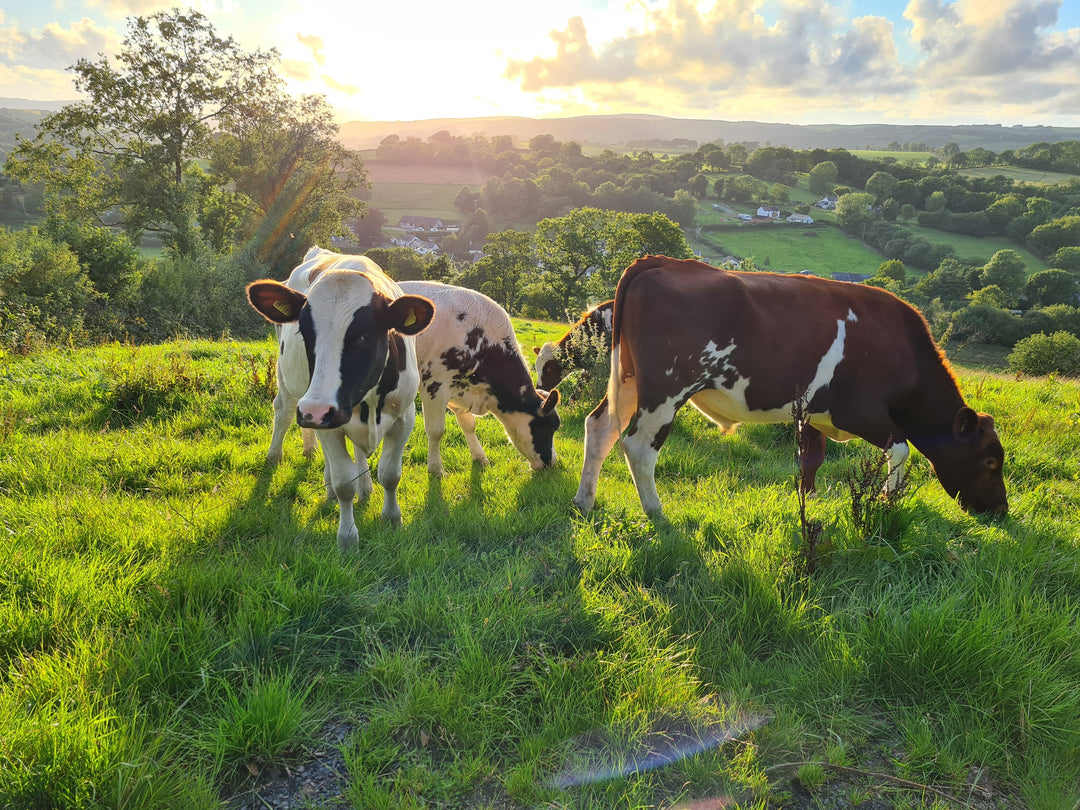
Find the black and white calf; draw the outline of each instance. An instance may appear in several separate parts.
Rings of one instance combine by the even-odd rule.
[[[573,368],[586,368],[590,362],[587,354],[598,344],[604,345],[606,351],[610,351],[614,300],[608,300],[586,311],[576,323],[556,343],[548,342],[534,349],[537,356],[535,363],[538,387],[548,390],[554,389]]]
[[[482,465],[489,463],[476,435],[475,417],[490,413],[500,421],[513,445],[526,457],[534,471],[552,465],[556,457],[553,440],[560,421],[556,410],[558,391],[546,392],[534,388],[526,362],[520,351],[509,316],[493,299],[473,290],[432,282],[402,281],[402,291],[433,301],[437,311],[430,327],[416,338],[417,360],[421,378],[420,392],[428,441],[428,471],[435,476],[444,474],[439,445],[445,431],[446,409],[451,410],[462,429],[473,459]]]
[[[292,273],[288,284],[266,279],[249,284],[247,292],[251,305],[279,328],[280,351],[278,359],[279,398],[274,401],[276,410],[296,404],[296,419],[302,428],[315,428],[325,459],[324,479],[329,493],[339,501],[338,549],[345,551],[357,544],[358,535],[352,504],[357,495],[367,497],[373,490],[366,459],[383,443],[377,471],[384,492],[382,518],[395,523],[402,521],[396,493],[401,476],[403,450],[415,423],[415,398],[419,384],[414,337],[432,322],[435,306],[425,297],[405,294],[372,260],[358,256],[345,256],[315,248]],[[271,455],[280,446],[280,414],[276,413]],[[349,453],[346,437],[353,443],[355,459]]]

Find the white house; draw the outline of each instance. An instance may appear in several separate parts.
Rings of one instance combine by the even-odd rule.
[[[762,205],[757,209],[757,216],[761,217],[765,217],[773,219],[779,219],[781,213],[779,208],[774,206]]]
[[[793,213],[786,218],[787,222],[802,224],[811,224],[814,222],[813,218],[808,215],[799,213]]]

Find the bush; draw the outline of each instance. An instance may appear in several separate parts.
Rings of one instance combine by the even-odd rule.
[[[140,340],[158,341],[178,336],[215,338],[225,334],[241,337],[260,337],[266,334],[266,322],[251,309],[246,299],[245,286],[250,281],[267,275],[266,268],[252,259],[250,251],[245,250],[230,256],[219,256],[207,253],[191,257],[167,255],[150,265],[143,278],[136,322],[132,325],[133,337]]]
[[[47,343],[64,341],[81,333],[83,326],[83,313],[95,297],[93,286],[74,253],[65,245],[57,244],[34,227],[14,232],[0,227],[0,302],[0,349],[26,354]]]
[[[954,318],[954,333],[956,337],[979,343],[988,343],[1011,348],[1025,333],[1021,319],[1007,311],[985,304],[972,304],[957,312]]]
[[[1052,334],[1039,333],[1026,338],[1018,342],[1008,357],[1009,367],[1016,372],[1031,375],[1046,375],[1054,373],[1072,377],[1080,376],[1080,339],[1067,332],[1059,331]]]

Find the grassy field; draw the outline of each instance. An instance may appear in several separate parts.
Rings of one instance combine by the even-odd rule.
[[[703,257],[716,261],[729,254],[753,258],[759,267],[782,272],[798,272],[808,269],[816,275],[831,277],[833,272],[847,272],[873,275],[884,259],[858,240],[850,237],[834,227],[810,227],[785,223],[777,223],[742,227],[734,229],[695,234],[690,240],[693,247],[701,252]]]
[[[565,401],[556,467],[533,475],[492,419],[479,420],[491,467],[473,468],[459,430],[451,426],[444,443],[445,479],[428,480],[420,422],[406,452],[400,530],[379,523],[379,497],[357,511],[361,546],[344,560],[335,552],[336,507],[324,503],[320,459],[304,460],[297,431],[290,433],[283,465],[266,468],[274,343],[190,342],[53,351],[0,364],[0,673],[0,803],[6,808],[273,808],[273,791],[289,791],[295,806],[378,808],[717,808],[726,797],[745,808],[890,807],[1071,808],[1080,792],[1080,476],[1080,385],[966,372],[960,378],[970,403],[994,414],[1005,445],[1011,512],[1001,523],[974,519],[958,509],[914,453],[910,495],[866,524],[855,524],[844,476],[871,454],[864,445],[831,445],[808,516],[824,526],[816,571],[808,576],[802,559],[791,428],[746,425],[726,438],[692,410],[681,412],[656,472],[668,519],[655,525],[643,518],[625,464],[614,453],[604,468],[597,510],[586,520],[572,513],[588,401]],[[518,322],[520,339],[530,344],[562,330],[558,325]]]
[[[984,177],[991,177],[1002,175],[1018,182],[1037,184],[1055,184],[1071,178],[1075,176],[1064,173],[1023,168],[1019,167],[1008,167],[993,166],[965,169],[961,173],[971,176]]]

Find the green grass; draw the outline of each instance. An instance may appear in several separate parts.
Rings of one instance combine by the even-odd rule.
[[[890,158],[894,159],[897,163],[924,163],[929,158],[933,156],[932,152],[893,151],[885,150],[848,150],[854,155],[863,159],[870,160],[880,160]]]
[[[982,177],[993,177],[1001,175],[1018,182],[1037,184],[1055,184],[1072,178],[1074,175],[1064,173],[1014,167],[991,166],[965,169],[961,170],[964,175]]]
[[[866,537],[853,527],[843,479],[867,447],[830,445],[810,514],[825,527],[817,572],[802,577],[791,428],[747,425],[726,438],[690,408],[680,413],[656,470],[668,520],[655,525],[642,516],[626,466],[615,452],[604,466],[597,509],[587,520],[572,513],[588,402],[566,402],[556,467],[533,475],[491,418],[478,424],[492,466],[475,469],[455,427],[444,438],[445,479],[429,481],[420,425],[406,449],[400,530],[380,524],[378,497],[358,509],[360,548],[344,560],[335,551],[336,508],[323,503],[320,459],[304,460],[293,430],[281,466],[267,470],[273,342],[178,342],[156,347],[105,346],[6,359],[0,367],[0,791],[4,807],[224,808],[261,773],[300,768],[339,746],[345,790],[338,806],[386,808],[665,807],[721,797],[762,809],[877,800],[881,806],[916,807],[924,796],[878,778],[843,778],[819,762],[907,779],[974,802],[970,773],[1016,807],[1068,808],[1080,790],[1080,531],[1080,385],[965,371],[960,380],[971,404],[994,414],[1006,447],[1011,513],[1002,523],[968,517],[942,492],[923,458],[913,460],[912,492]],[[519,337],[529,346],[565,327],[518,321]],[[674,762],[646,770],[642,754],[667,747]],[[347,729],[339,743],[326,728]]]
[[[428,183],[380,182],[374,185],[369,206],[382,210],[386,215],[388,226],[395,226],[402,215],[415,215],[435,217],[459,223],[463,218],[463,213],[454,206],[453,202],[461,188],[461,184]]]
[[[831,278],[834,272],[874,274],[884,259],[858,240],[848,236],[836,228],[796,225],[784,223],[764,224],[717,231],[705,231],[691,239],[691,244],[708,259],[718,261],[728,254],[734,254],[745,258],[752,257],[760,268],[790,273],[809,270],[816,275]]]

